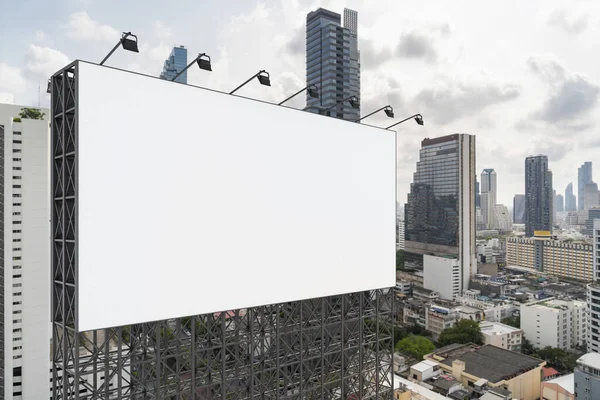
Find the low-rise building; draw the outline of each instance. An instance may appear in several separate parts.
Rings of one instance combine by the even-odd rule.
[[[542,383],[541,393],[542,399],[549,400],[575,400],[574,377],[574,373],[562,376],[546,381]]]
[[[461,265],[458,259],[450,257],[441,257],[429,255],[423,255],[424,288],[438,292],[443,299],[453,299],[461,295],[461,282],[462,276]]]
[[[585,343],[587,328],[587,317],[586,302],[575,300],[561,300],[550,298],[521,305],[520,314],[520,325],[526,338],[531,342],[532,346],[538,348],[542,348],[548,346],[569,350],[581,346]]]
[[[440,375],[441,371],[440,367],[438,363],[430,360],[424,360],[410,367],[409,380],[416,382],[421,382]]]
[[[481,331],[484,338],[484,344],[494,345],[508,350],[520,352],[521,350],[523,331],[520,329],[504,324],[497,322],[482,321],[480,324]]]
[[[546,365],[545,361],[494,346],[490,345],[479,346],[471,344],[459,345],[455,344],[441,348],[426,356],[426,359],[437,362],[444,373],[451,374],[466,387],[472,387],[485,385],[491,388],[500,388],[511,392],[513,398],[525,400],[535,400],[540,399],[542,368]]]

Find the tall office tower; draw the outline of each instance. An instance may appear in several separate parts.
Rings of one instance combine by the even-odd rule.
[[[491,228],[506,232],[512,232],[512,219],[510,214],[506,206],[501,204],[496,204],[493,209],[494,213],[494,220],[493,218],[494,223]]]
[[[592,182],[593,178],[592,173],[592,162],[588,161],[583,163],[578,169],[578,210],[583,212],[584,208],[584,195],[585,185]]]
[[[570,211],[577,211],[577,204],[576,197],[573,193],[573,184],[569,183],[566,188],[565,191],[565,211],[569,212]]]
[[[563,212],[565,211],[564,206],[564,199],[563,195],[559,194],[558,193],[555,197],[556,209],[557,212]]]
[[[553,201],[552,174],[548,167],[548,160],[547,156],[541,155],[527,157],[525,161],[525,187],[526,205],[525,209],[526,227],[526,236],[532,237],[535,230],[547,231],[551,231],[553,223]]]
[[[480,199],[480,185],[477,179],[476,178],[475,185],[475,205],[476,207],[480,207],[481,206]]]
[[[360,102],[360,55],[357,43],[357,11],[344,9],[344,26],[341,26],[341,15],[331,11],[320,8],[307,14],[306,31],[306,76],[307,85],[315,85],[319,88],[320,94],[319,98],[313,98],[307,95],[307,111],[316,112],[322,112],[339,102],[354,95]],[[346,100],[342,104],[329,110],[328,114],[335,117],[348,120],[355,120],[360,118],[360,103],[351,104]]]
[[[457,258],[461,267],[461,293],[468,288],[469,280],[476,272],[476,250],[475,241],[476,217],[474,201],[475,163],[475,136],[466,134],[455,134],[431,139],[423,139],[419,157],[405,208],[405,252],[411,253],[413,262],[423,267],[423,254],[445,257],[451,256]],[[407,260],[412,258],[407,254]]]
[[[591,183],[586,184],[584,188],[583,198],[584,202],[584,206],[583,211],[586,211],[600,204],[600,198],[597,184],[593,182],[589,182]]]
[[[160,75],[161,79],[171,80],[188,65],[187,56],[187,49],[183,46],[179,46],[172,49],[171,53],[164,63],[163,70]],[[180,76],[175,79],[176,82],[187,84],[187,70],[180,75]]]
[[[525,213],[526,199],[525,195],[521,194],[516,194],[513,199],[513,222],[516,224],[525,224]]]
[[[2,241],[0,258],[1,262],[0,309],[3,318],[0,327],[0,399],[39,399],[48,398],[50,385],[50,285],[50,250],[48,239],[50,234],[49,189],[49,110],[43,109],[44,120],[22,119],[20,123],[13,120],[21,110],[21,106],[0,104],[0,173],[3,197],[0,203],[0,233]]]
[[[587,350],[596,353],[600,353],[600,261],[600,219],[592,219],[592,239],[593,237],[592,248],[593,253],[592,262],[592,277],[593,283],[588,284],[587,289],[588,317],[589,319],[587,337]]]
[[[494,208],[497,203],[497,177],[495,171],[492,169],[484,169],[481,175],[481,194],[487,194],[484,201],[482,201],[481,206],[484,221],[487,227],[491,229],[495,224],[494,220],[495,216]]]

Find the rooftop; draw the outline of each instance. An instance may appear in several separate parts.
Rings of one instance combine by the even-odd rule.
[[[556,369],[549,367],[544,367],[543,370],[543,377],[546,378],[552,376],[558,375],[559,373]]]
[[[433,354],[445,358],[441,363],[451,368],[453,360],[459,360],[465,362],[465,372],[476,377],[486,379],[490,382],[495,383],[504,380],[509,380],[523,373],[541,365],[545,361],[528,356],[491,345],[478,346],[471,344],[449,350],[445,350],[443,356],[439,350]]]
[[[437,363],[429,360],[425,360],[423,361],[418,363],[412,366],[411,369],[413,369],[419,372],[424,372],[438,365]]]
[[[577,361],[578,364],[583,364],[590,367],[600,369],[600,354],[598,353],[587,353],[579,358]]]
[[[543,383],[549,383],[556,384],[560,386],[567,391],[572,394],[574,394],[574,373],[572,373],[567,375],[561,376],[557,378],[549,380]]]
[[[486,335],[502,335],[520,332],[521,330],[512,326],[497,322],[482,321],[480,324],[481,332]]]

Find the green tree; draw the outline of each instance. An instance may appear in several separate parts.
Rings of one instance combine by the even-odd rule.
[[[396,270],[404,270],[404,266],[405,260],[404,250],[400,249],[401,250],[397,250],[396,255]]]
[[[530,341],[523,337],[522,340],[521,349],[521,353],[525,354],[526,355],[533,355],[535,351]]]
[[[432,341],[426,337],[414,335],[409,335],[403,339],[398,342],[395,347],[396,351],[397,351],[405,355],[409,356],[418,360],[422,360],[425,355],[431,353],[435,348],[435,347]]]
[[[501,320],[502,323],[516,328],[520,328],[520,318],[516,317],[507,317]]]
[[[455,343],[466,344],[468,343],[483,344],[483,339],[478,321],[468,320],[459,320],[451,327],[445,330],[441,333],[438,341],[440,346],[444,346]]]
[[[41,112],[41,110],[34,108],[21,108],[21,112],[19,113],[19,117],[23,119],[31,119],[40,120],[44,118],[45,114]]]
[[[552,367],[556,369],[560,372],[567,372],[572,371],[575,367],[578,356],[559,348],[554,348],[550,346],[543,347],[545,348],[535,350],[534,357],[540,358],[548,362],[548,366]]]

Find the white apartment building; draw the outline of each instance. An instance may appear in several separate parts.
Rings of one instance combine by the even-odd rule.
[[[396,249],[399,250],[404,250],[405,246],[405,224],[404,219],[397,219],[397,244]]]
[[[581,345],[585,342],[587,330],[587,314],[586,303],[582,301],[572,300],[566,301],[551,298],[521,305],[520,316],[521,328],[525,336],[535,348],[541,348],[548,346],[569,350]]]
[[[450,300],[461,295],[461,280],[462,276],[461,263],[455,258],[442,257],[427,255],[423,255],[424,288],[439,292],[441,298]]]
[[[600,268],[600,219],[593,219],[593,271],[592,273],[593,283],[587,285],[587,294],[588,318],[589,323],[586,336],[588,352],[600,353]]]
[[[4,319],[0,336],[4,344],[0,348],[0,365],[2,369],[2,397],[6,399],[45,399],[49,398],[50,364],[50,232],[49,187],[50,183],[49,158],[49,111],[44,109],[45,116],[43,120],[23,119],[21,123],[14,120],[21,110],[21,106],[0,104],[0,152],[4,160],[0,164],[3,187],[3,200],[0,207],[3,216],[1,228],[3,241],[2,254],[3,285],[0,291],[0,307]]]
[[[512,217],[511,213],[509,213],[508,209],[505,205],[499,204],[494,205],[494,224],[491,228],[506,232],[511,232],[513,223],[512,221]]]
[[[520,329],[504,324],[498,322],[482,321],[480,324],[481,332],[484,338],[484,344],[488,344],[503,348],[508,350],[520,352],[521,350],[523,331]]]

